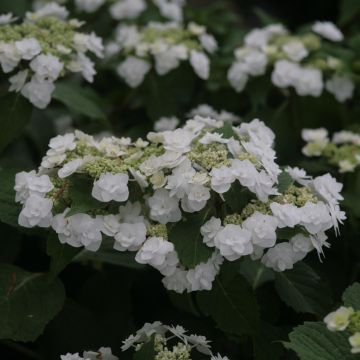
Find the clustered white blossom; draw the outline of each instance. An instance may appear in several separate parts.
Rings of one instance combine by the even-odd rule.
[[[51,100],[55,87],[55,82],[60,78],[65,76],[68,72],[81,74],[86,81],[92,82],[95,74],[94,62],[87,55],[87,51],[99,58],[103,57],[103,47],[102,40],[93,32],[89,34],[83,33],[76,30],[83,24],[74,19],[67,20],[69,13],[67,9],[55,3],[51,3],[32,13],[28,12],[22,23],[18,24],[9,19],[8,23],[0,23],[0,64],[3,72],[11,75],[9,79],[10,85],[9,91],[19,92],[38,108],[43,109],[47,107]]]
[[[79,355],[79,353],[72,353],[74,354],[69,353],[60,356],[60,360],[99,360],[97,359],[106,360],[119,360],[117,359],[119,358],[112,354],[112,350],[109,348],[105,347],[101,347],[99,350],[95,351],[84,351],[82,356]]]
[[[23,227],[51,227],[58,235],[60,242],[92,251],[98,250],[105,238],[112,241],[115,251],[136,251],[135,261],[155,268],[162,274],[165,287],[176,292],[210,290],[224,260],[233,261],[248,255],[276,271],[291,269],[295,263],[303,259],[307,253],[315,249],[320,255],[329,244],[325,232],[333,227],[338,233],[338,225],[346,217],[339,207],[342,185],[328,174],[314,178],[307,175],[303,169],[289,167],[282,171],[275,162],[274,133],[258,119],[235,126],[230,121],[195,115],[180,128],[148,133],[147,140],[125,138],[105,137],[100,140],[78,131],[51,139],[48,150],[38,172],[21,172],[16,177],[16,200],[24,205],[18,220]],[[176,224],[189,221],[200,215],[202,220],[197,229],[201,242],[196,248],[205,254],[190,266],[179,251],[173,234]],[[80,179],[87,181],[89,197],[94,203],[87,213],[74,212],[74,185]],[[228,191],[246,194],[246,203],[235,211],[228,203],[234,195]],[[197,241],[184,234],[183,242]],[[293,234],[284,240],[283,231]]]
[[[143,327],[123,341],[122,352],[134,347],[136,352],[137,351],[141,350],[142,346],[153,338],[154,342],[155,357],[154,360],[160,360],[175,359],[190,360],[192,352],[195,350],[200,353],[209,356],[211,360],[229,360],[228,356],[223,357],[219,354],[215,355],[212,351],[209,340],[204,336],[193,334],[187,334],[187,330],[180,326],[171,326],[162,324],[159,320],[153,323],[145,323]],[[170,343],[174,344],[171,349]]]
[[[146,11],[149,7],[153,6],[157,8],[161,16],[168,20],[181,22],[183,18],[183,7],[185,4],[185,0],[73,0],[75,7],[78,12],[90,13],[94,13],[104,6],[107,5],[109,13],[114,20],[133,20],[137,18]],[[51,2],[59,4],[63,4],[71,2],[70,0],[58,0],[54,1],[48,0],[35,0],[32,7],[36,10],[40,9]]]
[[[187,26],[174,22],[165,23],[151,22],[142,28],[135,25],[120,24],[116,31],[115,40],[107,45],[106,50],[109,60],[117,62],[119,58],[121,62],[117,67],[117,72],[125,81],[129,86],[134,88],[139,86],[144,80],[146,75],[154,68],[157,74],[161,76],[166,74],[180,66],[181,62],[188,61],[197,75],[204,80],[208,79],[210,71],[210,60],[208,55],[213,54],[217,49],[217,43],[214,37],[206,32],[206,28],[191,22]]]
[[[334,133],[331,141],[329,138],[328,131],[324,128],[320,128],[316,129],[303,129],[302,134],[302,139],[308,143],[302,149],[303,154],[309,157],[318,157],[323,156],[328,160],[330,164],[338,167],[340,173],[353,172],[360,164],[360,134],[348,130],[344,130]]]
[[[351,346],[351,353],[356,354],[360,354],[360,311],[356,311],[351,307],[340,306],[337,310],[328,314],[324,319],[325,324],[330,331],[347,331],[350,335],[348,340]]]
[[[232,87],[238,92],[243,91],[251,77],[258,77],[266,74],[269,68],[271,69],[271,82],[280,89],[294,88],[298,96],[310,96],[317,97],[321,95],[325,89],[332,94],[340,103],[352,98],[354,90],[354,84],[349,73],[348,66],[332,52],[328,50],[328,42],[340,42],[344,39],[341,32],[332,22],[317,22],[311,27],[311,31],[300,35],[292,34],[281,24],[276,24],[254,29],[247,34],[244,39],[244,45],[234,50],[235,60],[228,72],[228,79]],[[341,48],[341,44],[333,45]]]

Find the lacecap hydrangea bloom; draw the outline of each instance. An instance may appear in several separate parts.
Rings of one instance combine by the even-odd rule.
[[[188,120],[182,128],[148,133],[146,140],[125,138],[107,137],[98,140],[79,131],[51,139],[48,150],[37,172],[22,172],[16,175],[16,201],[24,205],[19,217],[19,225],[26,227],[51,227],[58,235],[60,242],[97,252],[104,240],[111,242],[115,251],[134,251],[137,263],[150,265],[162,274],[165,288],[179,292],[209,290],[224,261],[233,261],[246,256],[260,260],[264,265],[277,271],[287,270],[313,250],[323,255],[323,248],[328,246],[326,231],[334,228],[336,232],[346,215],[339,208],[342,185],[328,174],[313,178],[298,168],[280,168],[275,161],[274,133],[258,119],[235,126],[232,117],[221,120],[198,115]]]
[[[55,87],[55,82],[69,73],[79,73],[87,82],[92,82],[95,74],[94,62],[88,57],[87,53],[91,53],[97,57],[103,57],[103,49],[102,40],[93,32],[88,34],[77,31],[82,24],[75,19],[67,20],[69,13],[65,8],[55,3],[51,3],[34,12],[28,13],[22,23],[12,22],[0,24],[0,63],[2,71],[9,75],[10,86],[9,91],[19,92],[38,108],[43,109],[47,107],[51,100]]]
[[[298,96],[308,96],[319,97],[325,89],[332,94],[340,103],[352,98],[354,90],[354,84],[352,78],[352,60],[346,60],[336,55],[337,51],[341,51],[344,47],[343,42],[343,34],[332,22],[316,22],[308,31],[297,34],[291,34],[282,24],[276,24],[254,29],[245,36],[243,45],[234,50],[235,60],[228,72],[228,79],[232,87],[238,92],[243,91],[251,78],[261,76],[271,72],[271,80],[273,85],[281,89],[293,88]]]
[[[317,129],[303,129],[302,134],[302,139],[308,143],[302,149],[303,154],[309,157],[318,157],[322,156],[326,158],[330,164],[337,167],[340,173],[353,172],[357,169],[360,164],[360,134],[348,130],[344,130],[334,133],[331,140],[329,138],[328,131],[324,128],[319,128]]]
[[[122,351],[126,351],[131,348],[140,353],[144,345],[150,342],[155,352],[155,356],[154,360],[164,360],[173,359],[190,360],[192,359],[192,355],[195,351],[207,356],[211,360],[229,360],[228,356],[223,357],[219,354],[215,355],[212,351],[209,340],[204,336],[193,334],[188,334],[188,331],[181,326],[173,326],[165,325],[158,321],[151,323],[147,323],[134,334],[130,335],[127,339],[123,341]]]
[[[349,335],[348,339],[351,346],[351,353],[356,354],[360,354],[360,311],[356,311],[351,307],[340,306],[337,310],[328,314],[324,319],[325,323],[329,331],[346,331]]]
[[[213,54],[217,48],[217,43],[214,37],[206,32],[206,28],[191,22],[186,26],[176,22],[166,23],[152,22],[142,28],[135,25],[120,24],[116,31],[115,40],[106,46],[107,54],[109,60],[117,64],[116,68],[119,75],[129,86],[134,88],[139,86],[144,80],[146,75],[154,68],[157,74],[161,76],[166,74],[180,66],[181,62],[188,61],[192,67],[197,76],[204,80],[208,79],[210,71],[210,62],[209,55]]]
[[[113,19],[122,21],[127,20],[135,20],[148,10],[155,8],[164,19],[180,22],[183,20],[183,7],[187,1],[183,0],[59,0],[55,1],[47,0],[34,0],[33,7],[36,11],[51,2],[59,4],[69,4],[73,3],[77,12],[80,13],[94,13],[105,7]]]

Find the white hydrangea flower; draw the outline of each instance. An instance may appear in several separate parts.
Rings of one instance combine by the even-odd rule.
[[[281,204],[274,202],[269,205],[274,216],[277,218],[278,222],[278,226],[279,228],[288,227],[292,228],[300,223],[301,215],[302,212],[299,209],[299,208],[292,204]]]
[[[237,60],[245,65],[244,70],[248,75],[257,76],[265,74],[266,68],[268,62],[267,57],[263,52],[256,49],[248,48],[240,48],[235,51],[235,56]]]
[[[282,47],[282,49],[289,59],[290,60],[295,62],[299,62],[308,56],[309,52],[301,41],[294,40],[284,44]]]
[[[110,13],[112,17],[116,20],[129,19],[133,19],[138,17],[147,7],[147,6],[144,0],[117,0],[110,8]]]
[[[55,81],[59,76],[64,67],[64,65],[57,57],[50,54],[40,54],[30,62],[30,68],[35,72],[35,76],[37,80],[41,82],[47,80],[51,81]]]
[[[257,211],[253,214],[243,222],[242,226],[246,229],[252,233],[252,241],[254,245],[259,246],[264,248],[268,248],[274,246],[276,242],[276,232],[278,221],[274,216],[264,215]]]
[[[340,76],[334,75],[331,79],[327,80],[325,87],[326,87],[326,90],[333,94],[338,101],[340,102],[344,102],[347,100],[352,98],[355,88],[355,86],[353,82],[349,77],[345,76]]]
[[[203,237],[203,241],[206,245],[210,247],[214,247],[215,246],[214,241],[214,239],[216,235],[221,228],[221,219],[215,217],[211,217],[211,219],[209,220],[201,226],[200,231]]]
[[[51,2],[41,7],[40,9],[33,13],[27,12],[26,14],[26,18],[31,21],[36,21],[42,18],[49,17],[55,17],[64,20],[68,17],[69,13],[69,11],[63,6],[61,6],[55,2]]]
[[[229,69],[227,74],[227,78],[232,87],[238,92],[241,92],[245,87],[249,79],[249,77],[247,73],[247,65],[242,62],[234,62]]]
[[[300,184],[304,186],[307,186],[311,180],[312,179],[311,176],[307,175],[305,170],[297,167],[288,167],[284,170],[290,175],[293,180]]]
[[[27,60],[31,60],[37,55],[41,52],[41,47],[38,41],[34,38],[25,38],[23,39],[15,42],[15,45],[22,59]]]
[[[211,198],[210,191],[207,187],[200,184],[190,184],[186,190],[186,197],[183,198],[181,203],[184,211],[189,212],[194,212],[202,210],[206,205],[207,201]]]
[[[144,216],[141,215],[142,209],[140,202],[137,202],[133,203],[129,201],[123,206],[119,206],[119,214],[122,222],[129,223],[145,223],[145,221]]]
[[[44,109],[48,106],[51,101],[52,94],[55,89],[54,83],[47,81],[40,81],[33,77],[30,82],[24,85],[20,93],[32,103],[32,104],[40,109]]]
[[[292,245],[294,252],[301,252],[305,254],[313,250],[314,248],[313,243],[312,245],[311,237],[303,235],[304,234],[299,233],[291,238],[290,240],[290,244]]]
[[[113,237],[115,238],[114,249],[121,251],[129,250],[130,251],[135,251],[139,249],[146,239],[146,227],[144,223],[134,223],[136,224],[128,223],[121,223],[119,227],[119,232]]]
[[[240,225],[228,224],[218,232],[215,237],[214,240],[215,247],[219,249],[221,255],[230,261],[236,260],[242,256],[248,255],[253,252],[253,246],[251,241],[252,235],[249,231],[243,228],[242,229]]]
[[[123,173],[115,174],[105,173],[101,174],[100,178],[94,182],[94,185],[92,191],[92,196],[96,199],[102,202],[108,202],[113,200],[118,202],[122,202],[127,200],[129,196],[128,182],[129,178],[127,174]]]
[[[327,129],[323,128],[320,128],[316,129],[303,129],[301,133],[302,139],[307,142],[315,142],[328,141],[328,133]]]
[[[274,69],[271,75],[271,79],[273,84],[278,87],[282,88],[286,88],[295,84],[299,78],[300,74],[300,69],[298,64],[291,62],[287,60],[277,60],[274,66]]]
[[[303,253],[299,252],[295,252],[291,244],[287,242],[283,242],[275,245],[274,247],[270,248],[262,258],[261,261],[265,266],[271,268],[277,272],[281,272],[287,270],[292,269],[294,264],[299,261],[303,258]]]
[[[98,217],[101,221],[102,226],[101,228],[101,232],[106,235],[112,237],[114,237],[116,233],[118,233],[120,229],[120,215],[109,214],[108,215],[98,216]]]
[[[192,50],[190,53],[190,63],[193,68],[195,72],[201,79],[206,80],[209,78],[210,70],[210,61],[206,54],[203,52],[196,50]]]
[[[18,202],[23,203],[27,200],[29,196],[33,195],[37,195],[43,197],[54,188],[54,187],[48,175],[37,175],[35,171],[29,172],[21,172],[16,174],[15,179],[15,184],[14,189],[16,192],[15,201]]]
[[[303,96],[308,96],[306,95],[317,97],[321,95],[324,86],[322,77],[322,73],[320,70],[312,68],[302,68],[299,73],[294,84],[293,84],[298,95]]]
[[[84,358],[79,355],[79,353],[73,353],[75,354],[68,353],[64,355],[59,356],[61,360],[85,360]]]
[[[250,139],[250,141],[254,143],[260,147],[272,147],[274,143],[275,138],[275,134],[270,128],[266,126],[264,122],[257,119],[255,119],[248,123],[242,123],[238,129],[239,134],[248,136]]]
[[[359,354],[360,352],[360,332],[356,332],[356,333],[349,337],[349,342],[352,348],[351,349],[351,353],[354,354]]]
[[[100,360],[98,359],[105,360],[119,360],[117,359],[119,358],[112,354],[112,352],[111,348],[107,347],[102,347],[97,351],[85,351],[83,352],[83,356],[85,360]]]
[[[177,268],[174,273],[168,276],[165,276],[162,280],[162,282],[165,288],[169,290],[174,291],[178,293],[182,293],[186,290],[189,289],[190,285],[188,280],[187,277],[187,271],[179,268]]]
[[[170,197],[168,190],[164,189],[159,189],[154,192],[153,196],[148,199],[148,203],[150,208],[150,218],[161,223],[161,224],[165,224],[169,222],[175,222],[179,221],[182,217],[178,202],[180,201],[174,197]]]
[[[218,168],[213,168],[210,173],[211,179],[211,188],[216,192],[221,194],[227,192],[230,188],[232,183],[235,181],[235,177],[233,173],[232,169],[226,166],[222,166]]]
[[[144,81],[146,74],[150,71],[151,65],[146,61],[133,56],[130,56],[118,66],[117,71],[118,73],[125,81],[130,87],[134,88],[140,85]]]
[[[0,62],[2,69],[4,73],[8,73],[14,70],[16,66],[20,63],[21,59],[21,55],[15,45],[16,44],[10,43],[0,43]]]
[[[104,4],[106,0],[75,0],[75,4],[78,10],[83,11],[88,13],[92,13],[96,11]]]
[[[201,34],[199,38],[200,40],[200,42],[204,49],[210,53],[211,54],[215,52],[218,48],[218,45],[216,40],[212,35],[204,33],[205,34]]]
[[[335,311],[328,314],[324,319],[324,321],[327,327],[330,331],[342,331],[346,329],[350,322],[350,318],[354,313],[354,309],[351,307],[346,307],[342,306]]]
[[[178,261],[176,254],[174,251],[174,245],[170,242],[160,237],[149,237],[145,242],[137,253],[135,259],[139,263],[144,264],[148,264],[159,270],[162,274],[170,275],[174,272]],[[170,270],[169,265],[171,268]]]
[[[12,13],[8,13],[4,14],[1,14],[0,17],[0,25],[5,25],[13,22],[17,20],[17,17],[14,17]]]
[[[166,150],[175,152],[180,153],[185,153],[191,150],[191,145],[194,135],[189,131],[180,128],[172,131],[167,131],[163,132],[163,145]]]
[[[310,234],[315,234],[321,231],[325,231],[332,227],[332,219],[329,213],[328,207],[322,202],[320,201],[315,204],[308,201],[303,207],[299,209],[301,218],[301,223]]]
[[[342,41],[344,37],[343,36],[342,32],[336,27],[336,25],[329,21],[318,21],[312,26],[312,30],[316,33],[329,40],[336,42]]]
[[[19,72],[10,78],[9,77],[9,81],[11,85],[9,88],[9,91],[12,92],[12,91],[19,92],[22,90],[25,84],[28,77],[29,72],[28,70],[24,70]]]
[[[169,131],[175,130],[178,125],[179,125],[180,121],[177,117],[162,117],[154,123],[154,130],[158,132]]]
[[[65,164],[60,170],[59,168],[58,174],[59,178],[65,178],[71,175],[77,171],[84,163],[84,160],[82,159],[74,159]]]
[[[321,197],[325,202],[336,204],[340,201],[344,199],[340,193],[344,185],[336,181],[336,179],[329,174],[316,177],[312,182],[311,185],[317,195]]]
[[[31,228],[35,226],[44,227],[49,227],[51,222],[52,216],[51,209],[52,211],[53,204],[52,200],[43,197],[35,194],[28,196],[25,202],[23,208],[20,213],[18,220],[19,225],[27,228]]]

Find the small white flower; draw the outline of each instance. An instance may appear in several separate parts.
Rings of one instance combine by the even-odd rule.
[[[288,167],[284,170],[290,175],[293,180],[304,186],[307,186],[311,180],[312,179],[311,176],[307,175],[305,170],[297,167]]]
[[[232,87],[238,92],[241,92],[245,87],[248,81],[249,77],[247,73],[247,65],[242,62],[234,62],[228,71],[227,76],[227,78]]]
[[[211,217],[211,219],[209,220],[201,226],[200,231],[203,237],[203,241],[206,245],[210,247],[214,247],[214,239],[216,235],[221,228],[221,221],[219,218]]]
[[[15,45],[19,53],[24,60],[31,60],[37,55],[41,52],[41,47],[38,41],[34,38],[25,38],[23,39],[15,42]]]
[[[10,78],[9,77],[9,81],[11,84],[10,88],[9,86],[9,91],[11,91],[20,92],[23,88],[26,82],[28,75],[29,71],[28,70],[24,70],[19,72]]]
[[[273,84],[278,87],[282,88],[286,88],[295,85],[300,75],[300,69],[298,64],[285,60],[278,60],[275,64],[274,69],[271,75],[271,79]]]
[[[328,230],[333,225],[331,216],[330,216],[328,208],[323,202],[319,201],[319,202],[315,204],[308,201],[303,207],[299,209],[301,218],[301,223],[310,234],[315,234],[324,231]]]
[[[0,62],[2,69],[4,73],[8,73],[14,70],[21,60],[21,56],[19,52],[14,43],[0,43]]]
[[[147,7],[147,6],[144,0],[120,0],[116,2],[110,7],[110,13],[112,17],[116,20],[129,19],[134,19],[138,17]]]
[[[141,215],[142,209],[140,202],[137,202],[133,203],[129,201],[124,205],[119,207],[119,214],[122,222],[129,223],[145,223],[145,221],[144,216]]]
[[[49,227],[52,217],[51,211],[54,203],[50,200],[34,194],[29,196],[25,202],[22,210],[20,213],[18,221],[19,225],[24,227],[29,228],[36,226],[43,227]]]
[[[243,256],[251,254],[253,251],[253,246],[251,242],[252,234],[247,230],[242,228],[238,225],[228,224],[217,233],[214,239],[214,244],[219,250],[221,255],[225,257],[228,261],[233,261]]]
[[[189,184],[186,190],[186,196],[182,200],[182,207],[184,211],[189,212],[194,212],[202,210],[206,205],[207,201],[211,198],[210,191],[207,187],[200,184]]]
[[[265,248],[271,247],[275,245],[277,236],[276,235],[276,230],[278,223],[277,218],[267,215],[263,215],[257,211],[244,221],[242,225],[245,229],[249,230],[252,234],[252,241],[254,245],[259,246]]]
[[[121,63],[117,69],[118,74],[121,76],[130,87],[134,88],[138,86],[143,82],[146,75],[151,69],[151,65],[146,61],[133,56],[129,56],[126,60]]]
[[[349,342],[352,348],[351,349],[351,353],[354,354],[359,354],[360,352],[360,332],[356,332],[356,333],[349,337]]]
[[[302,68],[299,73],[293,85],[298,95],[303,96],[311,96],[318,97],[321,95],[324,86],[322,77],[322,73],[320,70],[311,68]]]
[[[14,17],[12,13],[9,13],[5,14],[1,14],[0,17],[0,26],[3,25],[9,24],[17,20],[17,17]]]
[[[316,129],[303,129],[301,135],[303,140],[309,142],[313,142],[328,141],[328,133],[327,129],[323,128],[320,128]]]
[[[112,352],[111,348],[103,347],[102,347],[97,351],[85,351],[83,352],[83,356],[85,360],[100,360],[98,359],[105,360],[118,360],[118,357],[114,356],[112,353]]]
[[[210,63],[209,59],[204,52],[203,52],[196,50],[192,50],[190,54],[190,63],[193,68],[195,72],[201,79],[206,80],[209,78],[210,68]]]
[[[96,199],[102,202],[108,202],[113,200],[118,202],[122,202],[127,200],[129,196],[128,182],[129,178],[127,174],[122,173],[118,174],[105,173],[101,174],[100,178],[94,182],[94,185],[92,191],[92,196]]]
[[[164,189],[160,189],[155,191],[153,196],[148,199],[148,203],[150,208],[150,218],[161,223],[161,224],[165,224],[169,222],[175,222],[179,221],[182,217],[177,198],[169,196],[169,191]]]
[[[57,57],[50,54],[40,54],[30,62],[30,68],[35,72],[35,76],[37,80],[41,82],[46,80],[55,81],[60,75],[64,67],[64,65]]]
[[[211,188],[216,192],[221,194],[226,192],[230,189],[231,185],[235,180],[235,177],[233,173],[232,169],[226,166],[222,166],[218,168],[213,168],[210,173],[211,179]]]
[[[51,96],[55,89],[54,83],[47,81],[38,81],[34,76],[30,82],[24,85],[20,93],[31,102],[35,106],[40,109],[44,109],[48,106],[51,101]]]
[[[121,251],[129,250],[130,251],[135,251],[139,249],[146,239],[146,227],[144,223],[137,223],[133,224],[129,223],[120,223],[119,230],[115,237],[114,249]]]
[[[182,129],[176,129],[172,131],[167,131],[163,132],[163,143],[164,147],[166,150],[180,153],[184,153],[190,151],[191,149],[191,144],[194,137],[194,135],[189,131]]]
[[[88,13],[92,13],[96,11],[104,4],[106,0],[75,0],[75,3],[78,10],[83,11]]]
[[[84,160],[82,159],[75,159],[71,161],[70,161],[64,165],[60,170],[59,168],[58,174],[59,178],[65,178],[71,175],[77,171],[84,163]]]
[[[325,87],[331,93],[332,93],[339,102],[344,102],[347,100],[352,98],[355,87],[354,83],[353,82],[349,77],[345,76],[338,76],[334,75],[331,79],[327,80]]]
[[[80,356],[79,353],[73,353],[75,354],[68,353],[64,355],[59,356],[61,360],[86,360]]]
[[[308,51],[301,41],[292,41],[287,43],[282,46],[282,49],[290,60],[295,62],[299,62],[303,59],[308,56],[309,52]]]
[[[217,133],[213,133],[207,132],[199,141],[199,143],[207,145],[215,142],[220,143],[226,144],[228,141],[228,139],[224,139],[222,134]]]
[[[312,30],[316,33],[327,39],[335,42],[342,41],[344,37],[343,36],[342,32],[336,27],[336,25],[331,22],[327,21],[318,21],[312,26]]]
[[[273,214],[278,220],[278,226],[279,228],[288,227],[292,228],[296,225],[300,223],[301,215],[299,208],[292,204],[281,204],[274,202],[269,205]]]
[[[173,130],[179,125],[180,121],[177,117],[162,117],[154,123],[154,130],[158,132],[167,131],[171,131]]]
[[[330,331],[342,331],[346,329],[350,322],[350,318],[354,313],[354,309],[351,307],[346,307],[342,306],[335,311],[328,314],[324,319],[324,321],[327,327]]]
[[[205,50],[211,54],[215,52],[218,48],[218,45],[216,40],[212,35],[208,34],[205,33],[205,34],[200,35],[199,39],[201,44]]]
[[[336,181],[336,179],[329,174],[316,177],[312,182],[311,185],[317,195],[321,197],[321,199],[329,203],[337,204],[339,200],[340,201],[344,199],[340,193],[344,185]]]

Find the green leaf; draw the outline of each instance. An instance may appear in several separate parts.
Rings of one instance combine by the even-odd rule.
[[[146,265],[140,264],[135,261],[135,257],[134,253],[128,252],[121,252],[109,249],[101,249],[96,252],[89,251],[87,250],[83,250],[76,256],[75,260],[80,261],[89,260],[113,265],[120,266],[128,268],[141,270],[146,268]]]
[[[253,11],[260,21],[263,26],[274,24],[281,22],[280,20],[273,16],[268,13],[264,10],[259,7],[255,7],[253,10]]]
[[[211,257],[213,250],[203,243],[203,239],[199,229],[206,221],[210,210],[200,211],[202,212],[187,215],[187,217],[173,226],[169,232],[169,239],[174,245],[177,252],[181,264],[186,267],[193,268],[200,263],[205,262]]]
[[[15,341],[33,341],[41,335],[48,322],[54,318],[57,313],[61,310],[65,299],[65,292],[62,283],[57,279],[50,283],[45,274],[27,272],[15,266],[4,264],[0,264],[0,339],[11,339]]]
[[[239,182],[240,181],[235,181],[231,186],[228,192],[227,192],[223,194],[225,201],[226,206],[227,206],[234,212],[241,212],[244,207],[254,198],[253,194],[246,188],[242,186]]]
[[[292,185],[294,181],[293,180],[289,173],[287,171],[283,171],[279,174],[278,179],[278,191],[283,194],[284,193],[286,192],[288,188]]]
[[[232,138],[233,137],[235,139],[239,139],[239,137],[235,131],[234,132],[233,127],[231,123],[227,122],[220,128],[216,130],[215,129],[215,133],[218,133],[223,135],[223,138],[228,139]]]
[[[0,221],[14,227],[18,227],[18,217],[21,210],[21,205],[16,203],[15,202],[15,193],[14,189],[15,181],[15,176],[18,171],[14,169],[6,169],[0,168]]]
[[[184,293],[180,294],[173,291],[168,291],[168,295],[172,303],[175,307],[181,311],[192,314],[193,315],[198,316],[200,315],[195,306],[194,301],[193,295],[190,293]]]
[[[154,336],[152,336],[150,340],[142,346],[140,350],[135,353],[133,357],[133,360],[150,360],[155,359],[155,355],[156,355],[155,351]]]
[[[345,306],[352,307],[354,308],[354,310],[360,311],[360,283],[354,283],[354,284],[348,287],[343,294],[342,298]]]
[[[347,360],[354,359],[354,356],[350,352],[350,346],[348,340],[348,334],[345,332],[330,332],[322,322],[305,322],[304,324],[295,328],[289,335],[290,342],[286,343],[286,347],[295,351],[301,360]]]
[[[105,119],[106,115],[98,104],[93,94],[89,95],[89,93],[77,85],[66,82],[60,82],[56,84],[56,89],[52,97],[61,102],[65,105],[70,109],[82,115],[84,115],[92,119]]]
[[[299,226],[295,226],[294,228],[278,228],[277,231],[276,229],[277,239],[282,240],[289,240],[293,237],[298,234],[308,235],[308,233],[304,228]]]
[[[0,152],[9,144],[15,139],[20,136],[29,121],[31,116],[32,108],[31,104],[23,97],[19,94],[10,93],[0,98],[1,118],[0,145]]]
[[[266,267],[259,261],[255,261],[247,257],[240,263],[240,271],[239,269],[240,274],[244,276],[254,290],[262,285],[267,282],[275,279],[274,271]]]
[[[357,0],[342,0],[341,3],[340,16],[339,20],[339,24],[342,26],[346,25],[352,21],[360,12],[360,2]]]
[[[67,215],[70,216],[79,213],[86,213],[91,210],[100,209],[106,206],[104,203],[100,202],[92,197],[91,195],[93,184],[92,180],[86,177],[82,176],[72,176],[71,179],[71,184],[69,188],[69,195],[72,201],[71,208]]]
[[[331,308],[332,301],[328,287],[324,283],[322,279],[307,265],[301,262],[296,264],[293,269],[282,272],[277,272],[275,276],[275,286],[278,293],[282,300],[289,306],[293,308],[296,312],[316,314],[322,316]]]
[[[49,277],[52,279],[56,277],[74,258],[80,251],[80,249],[71,246],[67,244],[61,244],[56,234],[53,231],[49,236],[47,240],[47,255],[51,257],[49,273]]]
[[[255,335],[258,331],[259,327],[259,310],[254,292],[244,278],[238,274],[234,276],[231,280],[223,278],[220,274],[214,281],[212,291],[198,292],[198,300],[201,309],[212,317],[222,331],[232,334],[240,335],[247,334]]]

